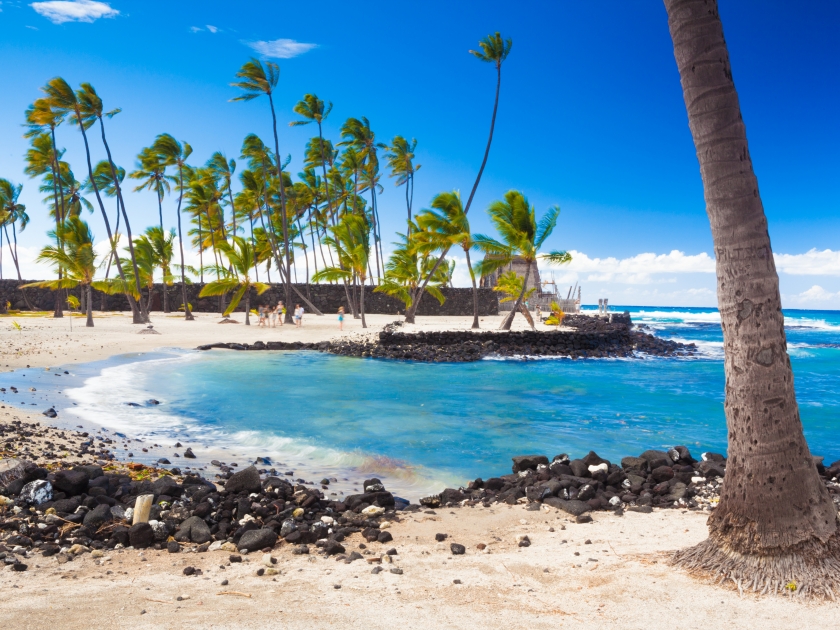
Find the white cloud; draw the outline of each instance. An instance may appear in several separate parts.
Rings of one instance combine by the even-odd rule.
[[[42,2],[34,2],[30,6],[38,13],[56,24],[61,24],[67,22],[91,22],[103,17],[114,17],[119,15],[119,11],[113,8],[107,3],[94,0],[50,0]]]
[[[840,292],[836,293],[831,292],[818,285],[813,285],[812,287],[798,294],[790,296],[786,296],[787,299],[800,305],[812,303],[822,303],[836,300],[840,300]]]
[[[640,274],[665,273],[714,273],[715,269],[714,259],[704,252],[696,255],[687,255],[683,252],[674,250],[667,254],[644,253],[622,259],[612,257],[604,258],[591,258],[584,253],[571,250],[572,259],[571,263],[561,268],[577,272]]]
[[[201,27],[193,26],[192,25],[189,30],[194,33],[199,32],[204,30]]]
[[[290,39],[278,39],[269,41],[248,41],[242,42],[264,57],[289,59],[303,54],[318,46],[315,44],[298,42]]]
[[[206,25],[207,30],[212,33],[214,34],[221,30],[217,27],[210,25]]]
[[[805,253],[793,255],[787,254],[773,254],[779,272],[794,275],[807,275],[840,276],[840,251],[833,251],[829,249],[821,251],[812,249]]]

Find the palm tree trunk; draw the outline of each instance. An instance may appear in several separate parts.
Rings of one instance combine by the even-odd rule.
[[[361,314],[362,328],[367,328],[366,324],[365,315],[364,305],[365,289],[365,276],[363,275],[359,278],[361,279],[360,286],[360,310]]]
[[[186,321],[193,321],[194,318],[189,307],[186,290],[185,268],[181,214],[181,207],[183,196],[183,176],[182,165],[179,159],[179,195],[177,213],[176,211],[180,256],[180,260],[182,297],[184,308]]]
[[[112,254],[114,255],[118,271],[124,285],[127,284],[120,260],[116,248],[116,242],[114,238],[101,196],[99,189],[94,178],[90,154],[89,145],[84,126],[80,125],[79,127],[82,133],[85,146],[87,163],[90,181],[93,188],[106,227],[106,231],[111,245]],[[127,300],[132,311],[134,323],[140,323],[140,315],[137,304],[134,298],[130,293],[126,293]],[[117,178],[115,167],[111,161],[111,172],[116,186]],[[104,125],[102,128],[103,139],[104,141]],[[135,268],[135,274],[137,274],[136,267]],[[139,294],[139,285],[137,288]]]
[[[92,293],[90,284],[82,285],[87,299],[86,310],[87,315],[86,327],[94,327],[94,324],[92,314]]]
[[[482,163],[478,173],[469,197],[464,208],[464,214],[468,213],[488,159],[493,137],[496,118],[497,114],[500,89],[501,73],[501,64],[497,64],[497,83],[493,111],[488,139]],[[424,281],[419,290],[416,299],[414,299],[411,307],[407,310],[405,321],[413,324],[417,306],[418,306],[429,280],[442,262],[449,250],[448,247],[440,256],[433,270],[432,274]]]
[[[16,231],[14,223],[12,223],[13,231],[13,241],[14,247],[9,249],[16,271],[19,282],[22,282],[22,277],[20,271],[18,260],[17,250]],[[25,289],[20,289],[22,295],[25,303],[30,311],[34,311],[36,310],[29,300],[28,296]],[[6,234],[7,246],[10,241],[8,233],[7,224],[3,224],[3,229]]]
[[[748,148],[747,139],[716,0],[664,0],[692,135],[698,156],[715,250],[719,308],[724,338],[726,390],[725,407],[729,440],[726,476],[718,506],[709,517],[709,538],[695,547],[677,552],[675,560],[688,569],[714,573],[717,578],[775,592],[793,582],[797,594],[827,596],[840,589],[840,536],[838,532],[837,509],[819,477],[803,432],[794,390],[794,382],[786,341],[778,282],[766,220]]]
[[[245,293],[245,325],[250,326],[250,286]]]
[[[114,250],[112,249],[109,253],[108,261],[107,265],[106,270],[105,280],[107,281],[109,277],[110,270],[112,262],[114,259]],[[119,223],[120,219],[119,206],[119,200],[117,200],[116,224],[115,229],[115,233],[119,233]],[[107,295],[103,290],[101,300],[101,311],[106,311],[106,299]]]
[[[54,208],[56,227],[56,237],[58,246],[63,252],[63,245],[60,233],[60,226],[63,221],[64,211],[64,205],[63,188],[61,184],[60,172],[57,157],[54,128],[52,130],[53,155],[54,159],[51,162],[51,168],[53,175],[54,201]],[[55,294],[54,318],[63,318],[62,291],[58,290]],[[62,271],[60,267],[58,270],[58,278],[62,279]],[[59,191],[61,195],[61,205],[59,208]]]
[[[134,272],[136,292],[141,295],[139,271],[137,266],[129,220],[126,211],[116,170],[106,138],[104,128],[104,122],[100,115],[101,137],[106,150],[113,182],[116,190],[118,202],[122,212],[127,234],[130,255]],[[85,142],[90,179],[95,191],[107,227],[107,218],[98,189],[93,179],[93,174],[90,159],[90,155],[84,125],[80,126]],[[127,294],[132,310],[135,323],[150,323],[148,313],[141,307],[139,312],[132,296]],[[118,258],[117,259],[118,269],[123,279],[122,268]],[[113,244],[114,255],[118,256],[115,248],[117,244]],[[109,238],[111,230],[108,226]],[[77,112],[80,118],[82,116]]]
[[[268,93],[271,110],[273,123],[273,130],[275,145],[275,152],[279,182],[278,183],[280,194],[283,235],[284,244],[285,272],[284,276],[286,304],[291,304],[291,296],[292,290],[290,266],[288,219],[286,212],[285,187],[282,176],[282,164],[279,149],[279,142],[277,132],[277,127],[276,116],[273,101],[273,95]],[[293,323],[291,309],[287,308],[285,323]]]
[[[504,319],[499,329],[502,330],[510,330],[512,323],[516,313],[519,309],[524,295],[527,289],[527,284],[531,268],[531,261],[526,261],[527,265],[526,272],[523,282],[523,287],[509,314]]]
[[[471,265],[469,250],[469,248],[464,248],[466,259],[468,269],[469,269],[472,287],[474,318],[472,325],[472,329],[480,329],[478,311],[478,297],[477,288],[474,270]]]

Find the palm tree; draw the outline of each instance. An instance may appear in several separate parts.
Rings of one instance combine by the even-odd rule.
[[[485,258],[476,266],[483,277],[512,263],[515,258],[519,258],[526,266],[526,272],[522,284],[522,288],[509,315],[503,321],[499,329],[509,330],[516,313],[520,308],[528,283],[531,268],[539,258],[545,258],[556,264],[571,262],[571,255],[562,251],[556,251],[546,255],[539,255],[539,250],[555,228],[560,211],[559,206],[552,206],[537,223],[534,207],[528,203],[527,198],[519,191],[511,190],[506,193],[504,200],[493,201],[487,211],[492,222],[503,239],[504,243],[484,235],[475,235],[473,239],[476,247],[485,253]]]
[[[227,277],[209,283],[202,288],[198,297],[219,296],[234,292],[230,302],[224,313],[225,317],[233,312],[243,297],[245,297],[245,324],[250,326],[250,291],[252,287],[256,289],[258,296],[264,293],[271,287],[267,284],[251,281],[249,272],[257,263],[256,251],[252,243],[243,237],[235,236],[232,239],[232,245],[226,242],[220,246],[230,264],[232,272],[222,267],[219,271]]]
[[[419,233],[418,238],[427,235],[423,240],[436,249],[447,249],[454,245],[461,246],[464,251],[472,285],[474,313],[472,328],[476,329],[480,328],[478,313],[478,296],[475,275],[470,259],[470,252],[475,246],[470,229],[469,221],[464,210],[459,191],[441,193],[435,196],[431,203],[431,208],[418,215],[416,223],[426,231]],[[452,278],[451,270],[448,277]]]
[[[317,123],[318,129],[317,155],[321,166],[325,185],[327,181],[327,165],[332,166],[334,155],[332,146],[328,141],[325,145],[322,127],[323,121],[327,119],[333,107],[332,101],[326,103],[314,94],[307,94],[294,106],[293,111],[304,118],[300,120],[290,122],[289,126],[300,126],[309,124],[313,122]],[[328,186],[325,192],[330,214],[333,214],[332,200]],[[315,148],[314,137],[309,146]]]
[[[418,141],[413,138],[410,142],[405,138],[399,135],[394,137],[386,155],[391,172],[389,177],[396,177],[396,186],[405,185],[408,225],[411,226],[414,188],[414,173],[422,167],[418,164],[414,164],[414,152]]]
[[[147,189],[156,193],[159,209],[159,228],[163,230],[162,202],[164,195],[170,191],[170,182],[176,178],[167,175],[166,170],[167,165],[161,156],[151,147],[146,147],[141,150],[137,157],[137,169],[129,174],[130,178],[143,181],[133,190],[136,192]]]
[[[20,232],[24,231],[29,221],[29,217],[26,211],[26,206],[18,202],[22,189],[22,184],[16,185],[5,179],[0,179],[0,226],[3,230],[0,234],[0,251],[2,251],[2,236],[5,235],[16,271],[18,280],[22,281],[19,264],[17,245],[17,226],[20,225]],[[30,310],[34,310],[25,291],[22,291],[25,303]],[[10,239],[8,228],[10,224],[12,228],[12,236]]]
[[[99,190],[108,197],[117,198],[117,190],[116,186],[112,177],[112,172],[108,161],[102,160],[95,167],[93,173],[93,177]],[[116,212],[116,219],[114,233],[119,241],[120,208],[118,199],[117,199]],[[113,249],[109,254],[108,260],[106,268],[105,281],[109,279],[111,266],[114,260],[114,253]],[[126,173],[124,168],[116,166],[116,175],[120,183],[124,180]],[[86,191],[93,192],[93,183],[90,177],[85,182],[83,187]],[[102,293],[102,299],[101,310],[106,310],[105,306],[106,302],[106,294]]]
[[[366,218],[355,214],[348,213],[344,215],[339,223],[331,228],[332,236],[325,239],[325,243],[334,248],[342,263],[340,267],[328,267],[320,271],[314,278],[316,282],[322,280],[347,280],[352,281],[357,277],[361,283],[360,300],[360,311],[363,328],[366,328],[364,305],[365,283],[367,277],[370,248],[370,225]]]
[[[228,201],[231,209],[232,221],[231,235],[237,235],[236,216],[236,211],[232,189],[232,178],[236,168],[236,162],[232,159],[228,160],[223,153],[217,151],[211,157],[206,166],[215,177],[223,182],[222,191],[227,193]],[[224,219],[222,214],[222,223],[224,226]]]
[[[177,227],[180,255],[180,268],[182,296],[185,318],[187,322],[195,319],[191,312],[187,298],[186,287],[185,265],[183,243],[183,234],[181,216],[181,208],[186,184],[184,174],[187,160],[192,152],[191,146],[186,141],[182,144],[169,134],[164,133],[157,136],[152,146],[154,151],[161,156],[167,165],[177,167],[178,171],[177,185],[179,194],[176,213],[177,219]]]
[[[30,131],[26,134],[31,138],[30,147],[27,151],[25,159],[27,165],[23,171],[30,177],[37,177],[50,178],[54,188],[53,193],[54,204],[51,213],[55,221],[55,234],[59,235],[61,223],[64,218],[64,206],[63,191],[58,190],[58,163],[63,155],[65,150],[56,150],[54,142],[54,127],[62,117],[56,116],[50,118],[53,132],[52,136],[48,133],[35,133],[39,129],[32,120],[38,119],[32,110],[36,109],[41,112],[38,116],[48,116],[42,112],[48,108],[47,99],[38,99],[35,104],[27,112],[27,118],[30,122]],[[55,294],[54,317],[59,318],[63,317],[63,310],[61,292]],[[62,278],[62,270],[57,269],[58,277]],[[54,114],[53,110],[49,108],[50,116]],[[60,248],[62,243],[57,243]]]
[[[493,136],[498,107],[501,78],[501,69],[502,65],[509,55],[513,41],[509,38],[504,41],[499,32],[497,32],[482,39],[479,43],[480,51],[468,51],[481,61],[494,64],[497,72],[497,81],[493,111],[488,139],[482,162],[476,178],[464,209],[464,214],[468,213],[488,159]],[[424,281],[418,289],[418,294],[413,303],[412,308],[407,311],[405,321],[413,324],[415,313],[428,281]],[[439,256],[435,269],[443,262],[448,251],[446,248]]]
[[[64,120],[66,114],[54,107],[50,100],[46,98],[39,98],[27,109],[25,114],[28,130],[24,135],[28,138],[39,136],[44,136],[48,139],[50,160],[54,181],[57,180],[58,161],[64,152],[57,149],[55,130]],[[55,211],[55,216],[60,223],[65,217],[63,197],[56,190]],[[56,300],[60,299],[57,293]]]
[[[52,108],[64,115],[70,115],[70,122],[78,126],[84,140],[89,178],[91,180],[104,222],[121,277],[124,282],[125,278],[116,250],[116,244],[100,194],[93,177],[93,170],[86,130],[91,127],[98,118],[102,126],[102,135],[104,143],[104,123],[102,123],[102,103],[92,86],[83,83],[80,92],[75,93],[62,77],[55,77],[42,89],[46,94]],[[145,323],[149,321],[148,314],[139,309],[132,295],[128,292],[127,296],[133,315],[134,323]],[[120,192],[119,184],[115,183],[122,210],[130,247],[133,249],[130,227]],[[106,142],[105,144],[109,163],[111,167],[113,179],[117,181],[115,167]],[[137,279],[136,262],[132,253],[132,265]],[[120,110],[114,110],[109,116],[114,115]],[[139,283],[136,289],[139,294]]]
[[[779,287],[765,216],[749,152],[747,137],[716,1],[712,0],[664,0],[691,131],[697,153],[714,244],[718,283],[717,293],[724,338],[726,390],[725,408],[729,440],[726,478],[717,507],[708,519],[709,538],[696,546],[676,553],[677,565],[714,576],[716,582],[729,581],[761,592],[784,592],[835,598],[840,584],[840,538],[836,506],[819,476],[804,436],[794,389],[794,381],[786,340]]]
[[[284,293],[287,304],[291,304],[291,295],[292,291],[291,282],[288,219],[285,205],[285,188],[282,184],[283,180],[277,131],[276,115],[273,100],[273,94],[279,79],[279,66],[269,61],[264,65],[260,60],[253,58],[244,64],[236,75],[241,80],[230,84],[244,91],[240,96],[235,97],[230,101],[249,101],[263,95],[268,96],[272,117],[275,146],[275,154],[277,158],[277,172],[280,183],[280,212],[282,220],[285,264],[284,271]],[[291,309],[287,309],[286,318],[286,323],[292,323]]]
[[[93,236],[88,225],[78,217],[74,216],[68,218],[61,226],[61,242],[65,243],[63,249],[52,245],[44,247],[37,258],[38,262],[46,262],[64,270],[64,277],[56,280],[37,282],[24,285],[20,288],[34,288],[67,289],[81,287],[86,303],[87,327],[93,327],[91,287],[96,270],[96,255],[93,245]]]
[[[148,243],[151,250],[152,258],[160,269],[161,273],[161,280],[163,288],[163,309],[166,314],[170,312],[167,286],[171,286],[174,280],[171,271],[171,263],[173,255],[174,245],[176,234],[175,230],[171,229],[167,232],[155,226],[146,229],[144,236]]]

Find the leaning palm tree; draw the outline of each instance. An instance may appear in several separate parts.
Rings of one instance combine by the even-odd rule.
[[[185,173],[186,161],[192,153],[192,148],[187,142],[181,143],[169,134],[159,134],[152,145],[153,150],[164,160],[167,165],[177,167],[178,173],[177,180],[178,194],[178,203],[176,212],[180,257],[180,271],[183,306],[186,321],[191,321],[195,319],[191,312],[187,298],[184,254],[183,241],[184,243],[181,215],[181,209],[185,188],[188,184],[185,180]]]
[[[479,329],[478,302],[478,295],[475,274],[470,258],[470,250],[475,247],[470,228],[469,221],[464,210],[459,191],[441,193],[435,196],[431,203],[431,208],[418,215],[416,223],[425,230],[418,234],[418,245],[439,249],[449,248],[454,245],[460,246],[464,251],[472,285],[474,319],[472,325],[473,329]]]
[[[504,199],[493,202],[488,209],[489,216],[504,242],[482,235],[474,235],[475,246],[486,254],[476,268],[483,277],[513,263],[514,258],[518,258],[527,266],[520,293],[516,300],[510,313],[502,322],[500,329],[509,330],[516,313],[520,308],[527,288],[531,269],[539,257],[555,264],[567,263],[571,261],[571,255],[563,251],[555,251],[545,255],[540,255],[539,250],[555,228],[560,211],[559,206],[554,206],[537,222],[534,208],[520,191],[511,190],[506,193]]]
[[[396,186],[405,185],[408,225],[411,226],[414,188],[414,174],[422,165],[414,163],[414,153],[417,143],[416,138],[409,141],[404,137],[397,135],[393,139],[386,155],[386,159],[391,170],[390,177],[396,177]]]
[[[494,64],[497,72],[497,81],[494,104],[489,134],[482,162],[464,209],[466,215],[469,211],[488,159],[494,131],[499,99],[502,65],[509,55],[513,41],[509,38],[505,40],[501,37],[500,32],[487,36],[479,42],[480,51],[468,51],[481,61]],[[410,323],[414,322],[415,313],[427,283],[425,280],[418,289],[418,294],[413,303],[412,308],[407,311],[405,321]],[[435,269],[443,262],[449,249],[445,249],[439,256]]]
[[[236,210],[232,189],[232,177],[236,170],[236,162],[232,159],[228,160],[222,152],[216,151],[207,162],[206,167],[222,184],[221,189],[223,193],[227,193],[227,203],[230,205],[232,218],[231,235],[237,235]],[[222,210],[222,223],[224,227],[224,215]],[[226,227],[222,234],[226,237]]]
[[[370,224],[365,217],[354,214],[345,214],[337,225],[331,228],[332,236],[326,238],[324,243],[334,248],[342,263],[340,267],[328,267],[318,272],[313,278],[317,282],[323,280],[330,281],[337,280],[352,281],[357,278],[360,283],[360,294],[359,307],[363,328],[367,328],[365,318],[364,304],[365,286],[369,266],[370,244]]]
[[[229,304],[223,315],[227,316],[234,311],[244,296],[245,300],[245,324],[250,326],[250,293],[252,286],[260,296],[270,288],[268,284],[252,281],[250,277],[250,270],[257,265],[257,253],[251,241],[242,237],[234,236],[231,244],[225,242],[220,247],[230,265],[229,269],[224,267],[219,270],[224,277],[206,284],[200,292],[199,297],[220,296],[234,292]]]
[[[284,254],[284,294],[287,304],[291,304],[292,295],[290,264],[290,249],[288,221],[286,210],[285,187],[282,183],[283,179],[278,137],[276,115],[273,100],[273,93],[276,88],[279,78],[279,67],[270,61],[263,64],[260,60],[253,58],[242,66],[236,75],[240,80],[231,84],[244,92],[240,95],[231,99],[231,101],[249,101],[264,95],[268,97],[272,116],[277,172],[277,176],[281,183],[279,187],[280,197],[280,213],[282,221]],[[287,324],[292,322],[291,309],[287,309],[286,318]]]
[[[0,226],[3,232],[0,236],[0,250],[2,250],[2,236],[5,235],[16,271],[18,280],[22,282],[17,245],[17,233],[24,231],[30,219],[26,211],[26,206],[18,202],[22,189],[22,184],[15,185],[7,179],[0,179]],[[24,300],[30,311],[34,309],[28,298],[26,291],[22,291]],[[9,238],[9,224],[12,228],[12,236]]]
[[[93,236],[88,225],[78,217],[70,217],[61,226],[61,241],[64,245],[63,249],[52,245],[44,247],[37,258],[38,262],[46,262],[64,270],[63,279],[31,283],[20,288],[31,288],[68,289],[80,287],[85,298],[87,319],[86,326],[93,327],[91,286],[94,282],[94,275],[96,271],[96,253],[93,247]]]
[[[95,183],[89,145],[86,131],[99,119],[102,127],[102,135],[104,143],[104,123],[102,123],[102,102],[91,85],[82,83],[82,89],[76,94],[63,78],[57,77],[49,81],[43,89],[52,107],[57,111],[70,116],[71,123],[78,126],[84,140],[89,178],[93,183],[94,192],[103,218],[121,278],[126,279],[116,251],[116,242],[98,188]],[[138,307],[132,294],[128,292],[127,296],[133,315],[134,323],[145,323],[149,321],[148,314]],[[116,184],[119,198],[122,206],[123,216],[130,246],[133,250],[130,228],[118,184]],[[109,163],[116,181],[116,170],[107,143],[105,143]],[[132,252],[132,265],[137,279],[136,263]],[[107,115],[113,115],[119,111],[115,110]],[[139,283],[136,288],[139,294]]]
[[[729,438],[726,477],[719,503],[708,519],[709,538],[696,546],[676,553],[676,562],[690,571],[709,575],[717,582],[730,582],[755,591],[835,598],[840,588],[840,526],[837,507],[820,477],[804,435],[794,389],[794,379],[787,347],[777,271],[775,267],[766,218],[750,156],[746,133],[716,0],[664,0],[691,133],[697,153],[714,244],[718,282],[717,291],[724,340],[725,408]]]
[[[397,243],[386,265],[384,281],[373,290],[384,293],[400,300],[405,304],[406,309],[410,308],[419,284],[431,271],[436,261],[430,256],[436,249],[425,247],[418,247],[418,243],[432,241],[432,236],[420,237],[423,231],[415,222],[410,225],[410,235],[400,235],[401,241]],[[443,304],[445,299],[440,289],[446,285],[447,275],[444,271],[443,266],[439,266],[437,272],[427,287],[427,292]]]
[[[107,196],[117,199],[116,204],[116,218],[114,232],[119,241],[120,211],[119,201],[117,198],[117,189],[113,177],[113,173],[108,162],[102,159],[95,167],[93,173],[93,180],[89,178],[85,181],[83,188],[89,192],[93,192],[93,181],[96,181],[96,187]],[[114,260],[114,252],[110,251],[106,267],[105,280],[109,279],[111,266]],[[126,173],[124,168],[116,166],[116,175],[120,183],[124,180]],[[106,294],[102,293],[102,306],[101,310],[106,310],[105,306]]]

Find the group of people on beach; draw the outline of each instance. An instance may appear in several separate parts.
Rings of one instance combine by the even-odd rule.
[[[286,313],[286,309],[282,300],[273,307],[269,305],[258,305],[258,326],[269,327],[277,327],[278,320],[280,327],[284,325],[284,317]],[[293,320],[296,327],[301,327],[304,313],[304,309],[300,304],[296,304],[293,314]],[[345,313],[344,306],[338,308],[338,314],[339,330],[343,330],[343,325]]]
[[[258,326],[271,327],[276,327],[279,319],[279,326],[284,326],[284,317],[286,313],[286,308],[282,301],[278,301],[277,305],[273,307],[269,305],[259,305],[258,310]],[[301,327],[304,313],[304,309],[300,304],[296,304],[293,314],[293,320],[296,327]]]

